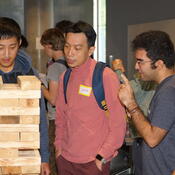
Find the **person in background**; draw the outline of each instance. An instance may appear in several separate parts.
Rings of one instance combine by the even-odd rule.
[[[64,58],[63,47],[64,49],[65,40],[63,35],[62,32],[55,28],[52,28],[48,29],[42,34],[41,39],[41,43],[47,56],[53,60],[53,63],[48,66],[46,78],[48,86],[47,87],[43,85],[42,84],[42,89],[45,99],[46,97],[47,103],[47,107],[48,111],[47,115],[49,122],[49,146],[51,154],[50,155],[50,161],[51,173],[52,175],[56,175],[57,174],[55,156],[55,149],[53,144],[55,139],[55,115],[56,111],[55,107],[55,103],[57,95],[58,87],[58,81],[61,74],[67,69],[66,64],[66,62]]]
[[[55,28],[59,29],[63,34],[65,37],[65,35],[67,28],[73,24],[74,23],[68,20],[63,20],[61,21],[60,21],[55,24]],[[54,59],[50,58],[49,58],[47,63],[46,66],[48,69],[48,66],[54,62]]]
[[[66,93],[67,99],[67,103],[65,102],[63,84],[64,73],[60,78],[58,90],[58,97],[56,103],[56,137],[55,142],[58,173],[60,175],[68,175],[72,174],[81,175],[109,175],[110,160],[117,154],[119,149],[123,143],[126,128],[125,113],[124,109],[120,103],[116,93],[119,87],[119,81],[115,73],[110,68],[106,67],[103,73],[103,83],[106,101],[109,111],[108,115],[98,105],[93,93],[92,86],[92,78],[94,69],[97,62],[90,57],[94,51],[95,47],[96,34],[92,26],[85,22],[79,21],[68,28],[65,38],[67,39],[64,47],[64,51],[67,63],[71,70],[70,78],[69,79]]]
[[[57,28],[65,35],[67,28],[68,28],[74,23],[68,20],[62,20],[60,21],[55,24],[55,28]]]
[[[31,62],[23,55],[24,56],[19,56],[18,54],[21,43],[21,31],[20,27],[16,21],[10,18],[6,17],[0,17],[0,74],[4,83],[17,83],[17,76],[20,75],[34,75],[33,67],[31,66]],[[41,96],[40,103],[40,143],[41,165],[41,175],[49,175],[50,173],[49,165],[48,163],[49,159],[48,142],[48,136],[47,123],[45,113],[46,113],[45,109],[44,98],[42,97]]]
[[[126,77],[122,75],[124,82],[121,86],[119,92],[119,97],[121,101],[126,107],[127,110],[130,115],[129,116],[142,139],[141,147],[142,155],[142,171],[140,175],[148,175],[163,174],[170,175],[175,173],[175,139],[173,139],[175,135],[175,77],[174,72],[175,56],[174,46],[168,34],[162,31],[150,31],[139,34],[133,41],[132,45],[136,60],[135,68],[140,74],[141,79],[145,81],[153,81],[158,84],[154,95],[151,101],[148,111],[148,117],[146,118],[143,113],[135,99],[133,90],[129,82]]]

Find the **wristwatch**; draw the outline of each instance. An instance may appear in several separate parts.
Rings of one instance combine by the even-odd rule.
[[[96,159],[102,162],[102,164],[105,164],[106,162],[106,160],[99,154],[97,154],[96,157]]]

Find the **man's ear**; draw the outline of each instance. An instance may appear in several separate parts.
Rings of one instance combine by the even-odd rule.
[[[19,48],[20,48],[22,43],[22,39],[20,39],[19,42]]]
[[[91,46],[89,49],[89,56],[93,55],[95,48],[95,46]]]
[[[159,60],[154,63],[154,64],[156,68],[161,68],[165,66],[164,62],[161,60]]]

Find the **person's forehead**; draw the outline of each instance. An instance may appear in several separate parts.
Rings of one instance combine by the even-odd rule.
[[[147,51],[144,49],[138,49],[135,51],[135,55],[136,57],[139,56],[146,56],[147,55]]]
[[[9,38],[3,38],[5,39],[1,38],[0,40],[0,44],[3,45],[9,45],[18,43],[18,39],[15,37],[11,37]]]
[[[50,44],[43,44],[42,46],[45,48],[51,48],[53,46]]]
[[[83,33],[67,33],[66,38],[66,42],[69,43],[69,42],[72,43],[70,42],[77,44],[83,43],[86,42],[87,44],[87,38],[85,34]]]

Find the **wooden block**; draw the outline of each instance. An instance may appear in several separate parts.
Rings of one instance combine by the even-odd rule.
[[[0,99],[5,99],[6,97],[6,99],[21,98],[26,98],[30,99],[29,98],[31,99],[36,98],[40,98],[41,96],[41,91],[39,90],[31,90],[23,91],[19,89],[15,90],[11,89],[10,90],[2,88],[0,90]]]
[[[19,150],[18,155],[18,157],[10,158],[5,158],[7,159],[0,158],[0,166],[22,166],[20,167],[25,166],[40,166],[41,162],[41,157],[40,159],[39,151],[37,150]]]
[[[12,157],[0,158],[0,174],[3,175],[18,174],[22,175],[23,174],[27,175],[32,174],[37,174],[39,175],[40,172],[41,160],[38,150],[26,149],[16,149],[18,152],[17,157]]]
[[[2,77],[0,75],[0,88],[9,87],[17,88],[17,87],[21,89],[22,90],[40,90],[41,86],[41,82],[40,81],[36,76],[27,75],[25,76],[18,76],[17,79],[17,84],[8,84],[4,83],[3,85]]]
[[[0,169],[0,175],[14,175],[12,174],[17,175],[22,174],[22,170],[20,166],[1,166]]]
[[[21,90],[21,89],[18,84],[3,84],[0,89],[0,99],[7,99],[22,98],[27,98],[25,99],[29,98],[27,99],[40,98],[41,96],[41,91],[40,89],[34,90]]]
[[[39,141],[25,142],[13,142],[7,141],[9,142],[0,142],[0,148],[24,148],[29,149],[27,148],[33,149],[31,148],[35,149],[39,149],[40,147],[40,142]]]
[[[22,166],[24,167],[16,166],[7,166],[9,167],[5,166],[7,167],[0,167],[0,175],[40,175],[40,166]]]
[[[7,107],[1,107],[0,114],[0,116],[5,115],[3,116],[8,115],[16,115],[14,116],[19,115],[39,115],[40,113],[40,108],[38,107],[30,107],[32,108],[26,107],[22,107],[16,106],[18,107],[13,106],[9,107],[11,106]]]
[[[39,125],[31,124],[25,125],[27,124],[0,124],[0,132],[39,132]]]
[[[22,90],[40,90],[41,86],[41,83],[39,79],[35,76],[18,76],[18,79],[17,80],[19,85]]]
[[[20,122],[20,117],[18,116],[0,116],[0,124],[19,124]]]
[[[40,166],[23,166],[21,167],[22,171],[22,174],[26,174],[25,175],[29,174],[29,173],[33,175],[35,173],[36,174],[40,173]]]
[[[19,132],[5,132],[1,131],[0,134],[0,142],[6,142],[15,141],[19,141]]]
[[[18,149],[3,148],[0,148],[0,158],[13,158],[18,157]]]
[[[21,132],[20,135],[20,141],[24,142],[35,141],[39,141],[39,132]]]
[[[0,148],[32,148],[36,149],[39,148],[40,144],[39,126],[38,124],[0,124]]]
[[[18,84],[11,83],[9,84],[3,84],[1,88],[1,90],[6,90],[4,89],[9,90],[19,90],[20,88]]]
[[[28,108],[33,107],[39,107],[39,100],[38,98],[36,99],[0,99],[0,106],[3,107],[30,107]]]
[[[25,115],[23,116],[24,115],[20,116],[20,124],[39,124],[40,120],[40,116],[38,115]]]
[[[8,99],[4,98],[6,99],[0,99],[0,106],[3,107],[13,107],[11,106],[15,107],[19,106],[19,99]]]
[[[35,107],[39,107],[39,99],[19,99],[19,106],[23,108],[29,107],[27,108]]]
[[[21,157],[35,157],[35,150],[31,149],[19,149],[18,156]]]

